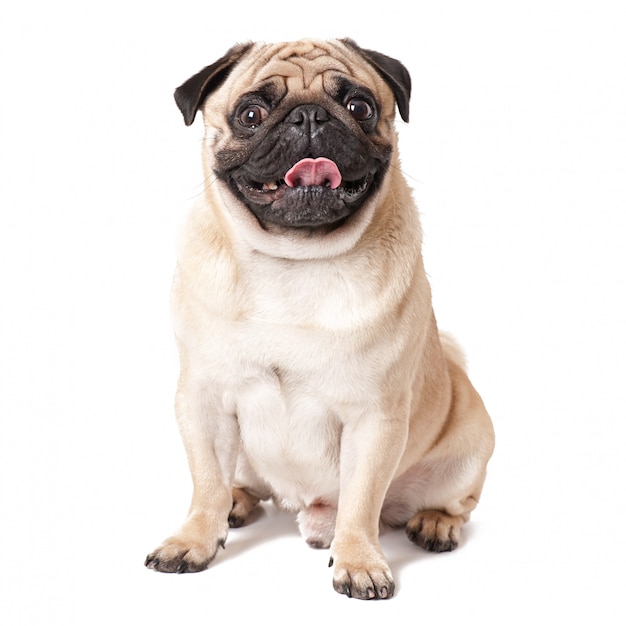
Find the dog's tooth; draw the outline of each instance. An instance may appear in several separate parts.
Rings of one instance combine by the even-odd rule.
[[[263,186],[264,189],[274,191],[272,190],[276,190],[278,187],[278,182],[276,181],[270,181],[272,182],[265,183]]]

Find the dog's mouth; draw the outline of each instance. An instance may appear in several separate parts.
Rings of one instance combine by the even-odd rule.
[[[364,177],[355,181],[344,181],[336,164],[331,160],[324,157],[314,159],[306,158],[299,161],[285,174],[284,178],[261,183],[252,181],[249,186],[254,190],[263,193],[278,192],[281,188],[298,190],[314,187],[321,187],[335,191],[336,195],[349,202],[354,202],[366,193],[373,179],[373,173],[369,173]]]
[[[238,192],[248,207],[262,224],[271,223],[294,228],[305,228],[338,225],[359,208],[376,186],[379,171],[374,168],[353,179],[344,178],[335,162],[325,157],[301,159],[281,177],[270,177],[258,180],[241,170],[231,173],[231,184]]]
[[[284,178],[269,182],[260,183],[262,182],[250,181],[246,186],[249,193],[255,194],[259,197],[266,196],[266,201],[271,202],[276,199],[278,194],[287,192],[291,188],[297,193],[308,190],[312,188],[323,189],[329,189],[333,192],[335,196],[348,203],[352,203],[357,201],[367,194],[370,186],[374,179],[374,174],[370,173],[365,177],[356,181],[345,181],[343,185],[332,187],[328,182],[321,185],[289,185]]]

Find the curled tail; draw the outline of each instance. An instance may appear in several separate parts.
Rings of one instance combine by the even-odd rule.
[[[467,363],[465,355],[455,339],[449,334],[445,332],[440,332],[439,335],[444,354],[448,360],[454,363],[465,371],[467,370]]]

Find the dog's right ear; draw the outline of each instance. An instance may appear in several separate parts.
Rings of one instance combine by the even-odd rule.
[[[233,47],[222,57],[214,63],[206,67],[186,81],[175,90],[174,97],[177,104],[183,115],[186,126],[192,125],[199,108],[204,100],[209,94],[220,86],[237,63],[253,45],[252,43],[245,43]]]

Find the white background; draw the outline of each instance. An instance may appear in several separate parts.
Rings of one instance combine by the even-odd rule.
[[[132,2],[41,2],[8,3],[0,15],[0,623],[9,625],[202,624],[221,620],[284,624],[321,620],[328,624],[429,623],[532,624],[626,624],[625,465],[624,321],[626,174],[626,22],[621,2],[348,2]],[[186,129],[171,96],[174,88],[237,41],[295,39],[304,36],[345,36],[404,61],[414,83],[410,125],[398,121],[404,169],[414,189],[426,232],[425,255],[440,326],[456,335],[468,353],[471,374],[493,417],[498,440],[481,503],[469,524],[461,548],[452,554],[427,555],[396,532],[382,538],[398,583],[397,597],[384,603],[350,600],[333,592],[327,552],[310,550],[298,536],[293,518],[269,507],[255,524],[232,532],[226,549],[206,573],[183,576],[162,575],[143,569],[143,557],[181,523],[190,497],[190,481],[172,410],[178,363],[167,309],[178,235],[186,211],[203,189],[199,155],[201,123]]]

